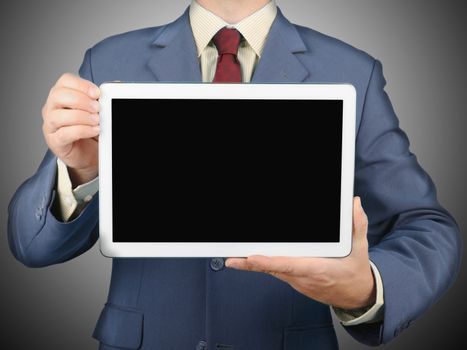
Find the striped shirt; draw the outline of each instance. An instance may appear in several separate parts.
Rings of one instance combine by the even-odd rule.
[[[190,7],[189,14],[191,26],[195,41],[200,64],[203,82],[211,82],[213,81],[217,64],[218,52],[212,41],[213,36],[221,29],[225,27],[234,28],[240,32],[243,38],[241,42],[237,56],[240,63],[242,74],[242,81],[247,83],[251,81],[256,66],[262,54],[268,34],[277,14],[277,9],[275,1],[271,1],[261,9],[236,24],[230,24],[206,9],[193,0]]]

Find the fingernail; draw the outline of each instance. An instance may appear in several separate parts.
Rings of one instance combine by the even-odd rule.
[[[91,114],[90,117],[93,122],[97,124],[97,122],[98,124],[100,119],[98,114]]]
[[[100,90],[96,85],[95,87],[94,85],[89,88],[89,93],[90,97],[94,98],[98,98],[100,94]]]
[[[93,128],[96,133],[99,134],[100,132],[100,127],[98,126],[94,126]]]
[[[92,108],[95,112],[99,112],[100,110],[100,106],[99,102],[95,101],[92,101],[91,104]]]

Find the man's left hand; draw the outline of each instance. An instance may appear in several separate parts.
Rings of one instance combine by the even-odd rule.
[[[375,304],[376,294],[375,282],[369,260],[367,235],[368,221],[359,197],[355,197],[353,205],[353,241],[351,254],[343,258],[320,258],[251,256],[247,258],[229,258],[226,262],[227,267],[244,270],[261,272],[270,274],[289,284],[299,292],[317,301],[344,309],[355,309]]]

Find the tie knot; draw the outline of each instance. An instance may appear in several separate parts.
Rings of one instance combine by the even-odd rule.
[[[241,39],[240,33],[235,29],[230,29],[225,27],[215,34],[212,40],[216,47],[218,51],[219,55],[228,54],[237,55],[238,50]]]

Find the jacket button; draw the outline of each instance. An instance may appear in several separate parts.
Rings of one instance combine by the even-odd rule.
[[[212,258],[210,262],[210,266],[213,271],[219,271],[223,269],[224,267],[224,259],[222,258]]]
[[[37,209],[36,207],[35,214],[36,219],[40,221],[42,219],[43,211],[39,206]]]
[[[199,342],[196,346],[195,350],[205,350],[207,349],[207,345],[206,341],[202,341],[204,340],[200,341]]]

